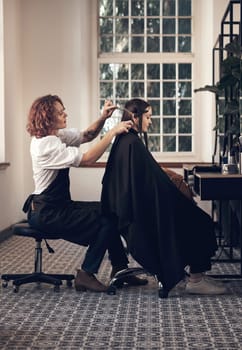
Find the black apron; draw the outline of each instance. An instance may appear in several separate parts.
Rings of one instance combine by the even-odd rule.
[[[100,202],[81,202],[71,200],[70,191],[69,168],[59,170],[58,174],[54,181],[39,195],[32,194],[27,198],[23,207],[23,211],[28,214],[28,222],[33,227],[44,232],[52,234],[58,238],[64,239],[71,242],[87,246],[93,241],[101,225]]]

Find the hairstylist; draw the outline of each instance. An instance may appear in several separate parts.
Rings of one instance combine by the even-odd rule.
[[[132,121],[123,121],[106,133],[104,137],[83,154],[78,147],[83,143],[90,142],[99,134],[107,118],[111,116],[115,108],[110,101],[106,101],[102,114],[95,122],[82,132],[76,129],[67,129],[67,114],[62,100],[57,95],[46,95],[35,100],[30,109],[28,117],[27,132],[32,136],[30,151],[32,159],[33,175],[35,187],[33,192],[26,200],[23,209],[28,215],[29,224],[35,228],[49,233],[56,234],[56,238],[60,238],[74,243],[88,247],[83,263],[79,268],[75,280],[75,287],[77,291],[89,290],[100,292],[106,291],[107,287],[95,278],[106,251],[108,250],[112,266],[115,272],[127,267],[128,261],[119,235],[111,221],[100,214],[99,203],[72,201],[70,192],[69,168],[74,167],[79,167],[91,165],[99,159],[107,148],[114,137],[122,133],[127,133],[132,125]],[[133,285],[143,284],[147,282],[136,277],[126,282]]]

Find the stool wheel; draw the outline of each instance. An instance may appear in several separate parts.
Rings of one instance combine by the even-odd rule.
[[[2,286],[3,288],[7,288],[8,284],[7,280],[6,282],[5,280],[3,283],[2,281]]]
[[[13,287],[13,291],[14,293],[18,293],[19,289],[19,286],[15,285]]]
[[[72,281],[68,280],[67,279],[66,285],[67,283],[67,287],[71,288],[73,284],[72,285]]]
[[[162,299],[167,298],[168,298],[168,294],[169,292],[163,288],[160,288],[158,291],[159,298],[164,298]]]
[[[55,285],[53,289],[55,293],[56,291],[58,293],[60,290],[60,285]]]

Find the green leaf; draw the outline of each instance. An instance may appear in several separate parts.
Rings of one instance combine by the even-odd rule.
[[[225,46],[225,48],[228,52],[233,54],[237,56],[238,57],[242,56],[241,55],[241,47],[239,41],[238,37],[237,39],[236,37],[233,42],[229,43]]]
[[[224,114],[230,114],[228,115],[234,114],[232,115],[236,114],[239,114],[239,105],[238,101],[234,100],[231,101],[226,103],[224,110]]]
[[[207,91],[217,94],[221,94],[221,90],[218,86],[214,85],[204,85],[206,86],[196,89],[194,89],[194,92]]]
[[[238,79],[235,78],[234,75],[230,74],[228,75],[226,75],[222,77],[218,84],[219,89],[222,90],[230,86],[234,86],[239,82]]]

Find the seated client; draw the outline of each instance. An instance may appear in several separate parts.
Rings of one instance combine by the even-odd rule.
[[[157,163],[147,148],[147,130],[151,123],[152,108],[147,102],[140,99],[132,99],[126,103],[123,114],[122,121],[132,120],[133,124],[129,132],[117,136],[112,147],[104,175],[101,201],[103,214],[115,220],[120,233],[124,235],[127,241],[129,251],[135,260],[151,273],[155,274],[167,292],[173,288],[184,276],[184,269],[188,267],[190,275],[185,288],[188,293],[199,294],[222,294],[226,291],[223,286],[205,275],[205,271],[211,270],[211,258],[217,250],[217,246],[213,222],[209,215],[201,209],[181,191],[177,187],[164,170]]]

